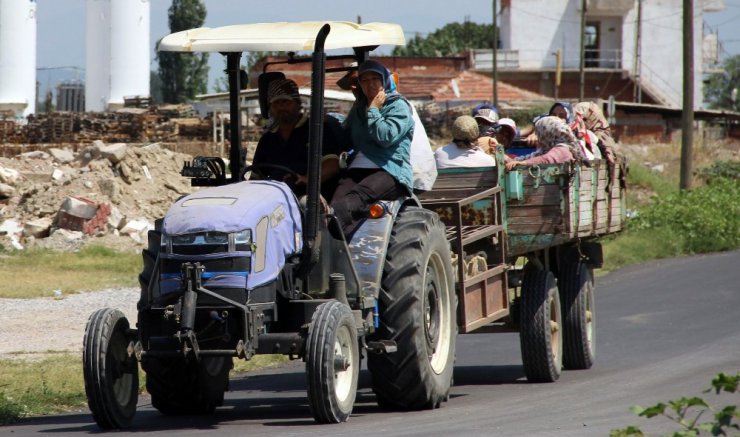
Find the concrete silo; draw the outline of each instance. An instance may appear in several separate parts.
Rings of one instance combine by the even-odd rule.
[[[150,26],[150,0],[87,0],[86,73],[86,83],[85,98],[87,111],[102,111],[123,106],[125,96],[150,96],[150,48],[149,44]]]
[[[0,110],[14,110],[16,114],[25,116],[35,112],[36,94],[36,0],[0,0]]]

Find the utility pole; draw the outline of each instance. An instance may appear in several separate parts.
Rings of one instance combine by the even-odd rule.
[[[585,30],[586,18],[585,20],[586,12],[586,0],[582,0],[581,5],[581,10],[580,49],[580,64],[579,68],[580,72],[579,87],[579,102],[584,100],[585,71]]]
[[[692,179],[693,131],[694,117],[693,109],[694,103],[694,86],[693,25],[693,0],[683,0],[683,93],[682,128],[681,164],[680,175],[680,188],[686,190],[691,189]]]
[[[635,86],[633,98],[633,101],[637,103],[641,103],[641,96],[642,92],[641,87],[641,45],[642,23],[642,0],[637,0],[637,11],[636,28],[634,69],[633,73],[635,78]]]
[[[493,0],[493,32],[492,55],[492,69],[493,91],[493,104],[498,110],[497,76],[497,44],[498,40],[497,21],[497,1]]]

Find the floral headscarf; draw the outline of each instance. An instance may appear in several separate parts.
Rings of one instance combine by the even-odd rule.
[[[614,162],[616,150],[616,144],[611,134],[610,126],[599,106],[592,102],[581,102],[576,105],[576,112],[580,113],[587,129],[591,130],[599,139],[606,159],[610,162]]]
[[[583,156],[578,141],[575,137],[569,126],[561,119],[555,116],[547,116],[539,119],[535,125],[535,134],[537,135],[539,144],[539,154],[545,154],[554,147],[563,146],[567,146],[576,160],[583,161]]]

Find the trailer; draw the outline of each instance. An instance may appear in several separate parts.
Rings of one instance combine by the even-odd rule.
[[[504,171],[503,151],[500,146],[496,153],[498,167],[441,169],[432,190],[419,196],[424,207],[437,213],[446,226],[447,237],[450,242],[458,303],[458,327],[460,333],[518,331],[525,372],[529,381],[550,382],[557,380],[563,367],[570,369],[586,369],[592,366],[596,355],[593,269],[601,267],[603,258],[599,237],[621,231],[625,220],[625,164],[621,160],[612,170],[604,159],[580,164],[575,163],[520,166],[509,172]]]

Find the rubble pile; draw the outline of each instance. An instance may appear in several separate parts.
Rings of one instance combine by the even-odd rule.
[[[163,216],[171,204],[180,197],[193,191],[189,181],[179,174],[185,161],[192,159],[190,155],[173,152],[155,144],[143,147],[122,143],[106,144],[98,140],[76,152],[69,149],[55,148],[24,153],[11,158],[0,158],[0,243],[5,248],[23,249],[36,246],[65,250],[75,249],[87,243],[94,242],[120,249],[140,249],[146,242],[146,232],[153,227],[154,220]]]

